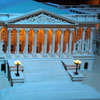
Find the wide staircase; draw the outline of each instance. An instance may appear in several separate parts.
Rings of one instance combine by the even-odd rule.
[[[46,59],[22,59],[21,62],[23,63],[24,67],[24,73],[25,83],[21,84],[14,84],[14,86],[12,87],[7,88],[2,90],[0,96],[1,94],[1,96],[0,100],[64,100],[73,99],[77,99],[81,100],[86,99],[94,100],[100,98],[100,96],[98,92],[94,89],[91,87],[84,84],[80,82],[73,82],[71,81],[69,76],[65,70],[62,64],[61,60],[54,59],[50,60]]]
[[[24,73],[25,79],[25,83],[38,82],[45,82],[60,81],[70,81],[70,78],[66,72],[60,60],[45,60],[47,59],[41,60],[41,59],[39,60],[35,59],[33,60],[27,60],[23,62],[24,66]]]

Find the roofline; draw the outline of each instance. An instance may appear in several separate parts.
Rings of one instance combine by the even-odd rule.
[[[64,20],[68,22],[74,24],[79,22],[73,20],[60,15],[55,14],[43,9],[40,9],[30,12],[24,14],[18,17],[11,19],[5,22],[7,23],[11,23],[21,20],[19,19],[29,18],[27,17],[34,15],[32,14],[36,15],[43,12],[44,13],[49,14],[53,16],[62,20]]]

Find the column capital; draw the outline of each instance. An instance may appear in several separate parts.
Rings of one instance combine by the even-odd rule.
[[[29,32],[29,28],[23,30],[27,31],[25,32]]]
[[[38,32],[39,28],[34,28],[34,32]]]
[[[57,30],[57,28],[53,28],[52,31],[55,33]]]
[[[20,31],[20,28],[16,28],[16,31]]]
[[[12,28],[7,28],[8,31],[12,31]]]
[[[61,28],[61,32],[64,32],[66,29],[65,28]]]
[[[71,27],[70,32],[72,32],[76,29],[72,28]]]
[[[44,31],[47,33],[49,30],[49,28],[45,28]]]
[[[89,27],[83,27],[82,26],[83,30],[85,30]]]
[[[76,31],[77,30],[81,27],[75,27]]]
[[[91,30],[96,30],[96,27],[91,27]]]

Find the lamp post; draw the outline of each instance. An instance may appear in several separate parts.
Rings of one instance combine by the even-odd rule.
[[[17,71],[16,76],[19,76],[19,71],[18,66],[22,64],[21,63],[19,60],[15,61],[14,63],[17,67]]]
[[[81,65],[81,61],[79,60],[74,60],[74,62],[76,65],[76,70],[74,74],[77,75],[78,75],[78,71],[77,70],[80,63]]]

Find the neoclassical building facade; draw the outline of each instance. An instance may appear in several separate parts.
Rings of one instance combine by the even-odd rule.
[[[92,69],[92,65],[94,57],[92,49],[93,49],[93,45],[92,47],[93,41],[93,37],[96,31],[96,28],[97,22],[93,22],[87,23],[89,22],[78,22],[57,14],[47,11],[48,10],[39,9],[39,10],[27,13],[17,17],[3,21],[0,22],[0,34],[1,44],[2,44],[0,56],[7,58],[9,58],[9,57],[13,59],[15,57],[22,58],[20,57],[33,58],[39,58],[44,57],[50,59],[48,58],[53,58],[58,59],[56,58],[63,59],[80,59],[82,62],[80,70],[81,69]]]

